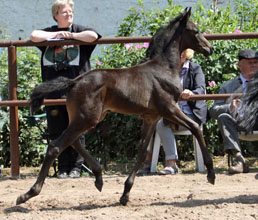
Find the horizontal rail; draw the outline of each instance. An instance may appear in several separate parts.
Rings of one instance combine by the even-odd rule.
[[[229,98],[232,96],[234,96],[239,97],[243,95],[241,93],[233,94],[213,94],[197,95],[193,95],[188,99],[186,100],[190,101],[199,100],[224,100]],[[5,101],[0,101],[0,107],[17,106],[22,107],[31,105],[30,104],[30,100],[9,100]],[[66,103],[66,99],[45,99],[43,103],[43,105],[65,105]],[[185,99],[180,98],[179,101],[183,101],[187,99]]]
[[[22,107],[26,106],[29,106],[30,104],[30,100],[9,100],[5,101],[0,101],[0,107],[6,107],[11,106],[9,107],[16,106]],[[43,103],[43,105],[65,105],[66,103],[66,99],[45,99]]]
[[[185,99],[180,98],[179,101],[186,101],[203,100],[225,100],[231,97],[240,97],[244,94],[240,93],[229,93],[227,94],[205,94],[193,95],[188,99],[187,100]]]
[[[150,42],[150,41],[152,37],[150,36],[136,36],[134,37],[104,37],[97,40],[91,43],[79,41],[77,40],[70,40],[46,41],[37,43],[27,40],[18,40],[4,41],[0,41],[0,47],[19,46],[44,46],[73,45],[78,44],[82,45],[97,44],[103,44],[124,43],[133,43]],[[257,39],[258,37],[258,32],[251,32],[249,33],[239,33],[217,34],[206,34],[204,35],[207,40],[230,40],[251,39]]]
[[[55,41],[57,40],[51,41],[52,40],[40,42],[36,43],[36,42],[22,40],[14,41],[0,41],[0,47],[17,46],[51,46],[70,45],[74,45],[78,44],[83,45],[102,44],[124,43],[133,43],[144,42],[148,42],[152,39],[151,38],[150,36],[141,36],[137,37],[119,37],[101,38],[93,42],[85,42],[77,40],[62,40],[62,39]]]

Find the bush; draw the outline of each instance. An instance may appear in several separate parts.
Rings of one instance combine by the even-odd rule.
[[[38,127],[30,125],[26,116],[30,114],[28,107],[20,107],[18,111],[19,119],[19,140],[20,162],[20,166],[38,166],[42,163],[44,154],[45,154],[46,144],[42,139],[41,133]],[[41,82],[40,69],[40,58],[38,50],[35,48],[29,48],[17,47],[17,63],[18,87],[17,89],[18,99],[21,100],[29,99],[31,91],[35,86]],[[10,166],[10,145],[9,141],[10,137],[9,134],[10,130],[9,125],[9,113],[8,108],[0,108],[0,150],[2,159],[2,163],[6,166]],[[0,59],[0,76],[1,80],[0,85],[0,93],[3,100],[8,99],[8,75],[7,50],[3,50]],[[47,126],[41,123],[41,128]]]

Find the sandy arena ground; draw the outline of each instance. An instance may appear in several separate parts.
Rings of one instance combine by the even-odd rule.
[[[130,200],[127,206],[123,206],[119,204],[119,199],[123,191],[123,185],[128,175],[103,175],[104,185],[101,194],[94,186],[94,178],[90,177],[84,177],[77,179],[67,179],[47,178],[40,194],[36,197],[32,198],[24,204],[17,206],[15,204],[16,198],[21,194],[27,192],[37,179],[28,175],[25,179],[12,180],[6,177],[0,179],[0,219],[21,220],[60,220],[80,220],[84,219],[105,220],[112,220],[116,219],[123,220],[136,220],[149,219],[153,220],[170,219],[204,219],[251,220],[258,219],[258,170],[253,168],[249,174],[228,175],[225,171],[217,173],[215,185],[209,184],[206,179],[206,174],[196,173],[182,174],[182,173],[172,176],[160,176],[154,175],[141,177],[137,177],[134,185],[131,191]]]

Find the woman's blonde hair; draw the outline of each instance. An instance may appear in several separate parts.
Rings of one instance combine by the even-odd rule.
[[[194,54],[194,51],[191,49],[187,49],[183,52],[185,53],[185,57],[187,60],[191,60],[189,59],[193,58]]]
[[[56,21],[55,17],[58,13],[59,9],[67,4],[69,4],[73,10],[74,8],[74,4],[73,0],[56,0],[52,6],[52,15],[54,20]]]

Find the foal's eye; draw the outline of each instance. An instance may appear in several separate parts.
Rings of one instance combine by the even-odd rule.
[[[190,27],[187,29],[196,34],[200,32],[199,31],[196,27]]]
[[[196,28],[195,28],[192,30],[196,33],[199,33],[199,30]]]

